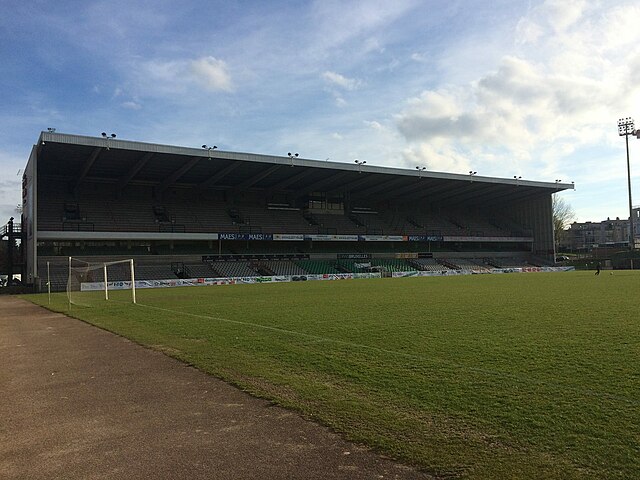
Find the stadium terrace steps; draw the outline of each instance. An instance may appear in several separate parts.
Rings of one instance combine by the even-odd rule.
[[[157,280],[177,278],[177,277],[170,265],[137,265],[135,269],[136,279],[141,280]]]
[[[419,258],[414,260],[414,262],[420,265],[424,271],[441,271],[452,270],[452,269],[442,264],[433,258]]]
[[[358,260],[345,259],[335,260],[302,259],[296,260],[255,260],[237,261],[219,260],[208,263],[194,263],[198,256],[186,256],[182,262],[184,269],[184,278],[248,277],[267,275],[300,276],[311,274],[328,275],[342,273],[361,273],[375,271],[392,273],[418,270],[439,272],[452,270],[482,272],[486,272],[494,268],[524,268],[533,266],[526,258],[505,256],[476,258],[415,258],[411,259],[377,258]],[[171,264],[176,262],[175,257],[163,260],[157,256],[135,259],[136,280],[167,280],[178,278]],[[47,260],[50,260],[50,278],[52,291],[64,291],[67,286],[68,268],[67,257],[42,257],[39,263],[40,276],[46,282]],[[130,277],[128,263],[108,266],[108,278],[113,281],[127,281]],[[83,281],[102,281],[102,270],[97,268]],[[97,256],[92,258],[91,263],[98,266],[110,255],[106,253],[103,257]],[[145,263],[145,261],[161,262],[156,264]],[[84,260],[91,258],[84,256]]]
[[[233,205],[243,223],[236,222],[228,213],[229,203],[215,198],[203,198],[196,202],[184,193],[173,194],[162,201],[154,200],[151,189],[144,187],[129,188],[126,195],[118,196],[105,185],[92,184],[74,195],[43,187],[38,205],[39,230],[59,231],[66,230],[93,231],[235,233],[329,234],[356,235],[374,234],[395,235],[509,236],[513,233],[496,225],[510,223],[507,219],[489,219],[486,213],[451,210],[440,213],[433,211],[401,211],[365,214],[357,211],[348,215],[338,214],[312,213],[316,225],[312,225],[301,210],[269,210],[266,205],[244,204]],[[65,219],[65,203],[77,205],[79,218]],[[166,218],[160,219],[154,209],[162,208]]]
[[[210,265],[204,264],[184,264],[185,274],[186,278],[198,278],[202,277],[205,278],[214,277],[215,273]]]
[[[366,227],[357,225],[354,222],[344,215],[340,214],[318,214],[314,213],[314,216],[320,224],[320,233],[333,234],[355,235],[359,234],[366,235]]]
[[[288,260],[269,260],[265,261],[259,261],[258,265],[261,267],[265,267],[276,275],[283,275],[287,276],[300,275],[304,275],[310,273],[305,270],[292,261]]]
[[[334,266],[335,262],[314,260],[297,260],[296,262],[298,266],[308,273],[311,274],[335,274],[340,273]]]
[[[212,261],[211,268],[219,275],[215,275],[219,277],[244,277],[259,276],[258,272],[250,266],[250,262],[234,261]]]

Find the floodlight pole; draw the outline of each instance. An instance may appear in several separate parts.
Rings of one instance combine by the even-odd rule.
[[[628,179],[628,192],[629,214],[629,248],[632,252],[635,247],[634,225],[633,218],[632,196],[631,185],[630,163],[629,152],[629,146],[628,139],[629,135],[635,134],[634,129],[634,120],[630,117],[618,120],[618,126],[619,136],[625,136],[627,169]],[[633,270],[633,258],[631,258],[631,267]]]
[[[633,250],[635,246],[633,217],[631,184],[630,163],[628,136],[629,135],[625,135],[626,151],[627,170],[628,176],[628,192],[629,214],[630,223],[629,238],[629,245],[631,250]]]

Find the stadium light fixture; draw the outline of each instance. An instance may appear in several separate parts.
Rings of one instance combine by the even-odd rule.
[[[477,173],[477,171],[469,171],[470,179],[471,182],[473,182],[473,175],[474,177]]]
[[[362,169],[362,165],[366,164],[368,162],[364,161],[361,161],[357,159],[354,160],[354,161],[358,166],[358,172],[361,173]]]
[[[419,178],[421,178],[421,173],[426,170],[426,167],[424,166],[416,166],[415,168],[417,169],[419,174]]]
[[[297,153],[292,154],[291,152],[288,152],[288,157],[289,157],[291,162],[290,165],[292,168],[294,165],[294,159],[299,157],[299,154]]]
[[[630,164],[629,155],[629,146],[628,139],[629,135],[635,135],[636,133],[634,129],[634,121],[631,117],[627,117],[618,120],[618,130],[619,136],[625,136],[627,169],[628,179],[628,192],[629,214],[629,249],[634,251],[635,244],[632,201],[631,184]],[[633,262],[631,266],[633,270]]]
[[[208,151],[208,157],[211,158],[211,151],[217,149],[217,145],[209,146],[203,143],[202,148]]]
[[[523,177],[519,176],[515,176],[513,177],[516,181],[516,185],[519,185],[519,180]]]
[[[56,128],[49,127],[48,129],[47,127],[47,131],[50,133],[54,133],[56,132]]]
[[[102,132],[101,135],[106,141],[106,150],[110,150],[109,145],[109,141],[110,139],[114,139],[116,138],[116,134],[114,133],[112,133],[109,135],[108,136],[106,132]]]

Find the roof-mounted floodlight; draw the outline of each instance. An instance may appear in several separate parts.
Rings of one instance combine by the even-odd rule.
[[[362,165],[363,165],[367,163],[366,161],[361,161],[357,159],[354,160],[354,161],[358,166],[358,170],[360,174],[362,170],[361,171]]]
[[[293,161],[294,159],[299,157],[299,154],[297,153],[292,154],[291,152],[287,152],[289,153],[287,154],[290,159],[291,162],[290,165],[292,168],[294,165]]]
[[[211,154],[212,150],[218,149],[216,145],[209,146],[203,143],[202,148],[208,151],[208,157],[211,158]]]
[[[101,136],[107,140],[106,145],[106,150],[109,150],[109,141],[110,139],[114,139],[116,138],[116,134],[114,133],[112,133],[109,135],[108,136],[106,132],[102,132],[101,135]]]

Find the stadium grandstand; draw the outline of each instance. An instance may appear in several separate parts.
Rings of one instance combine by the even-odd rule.
[[[23,176],[22,253],[23,280],[42,290],[47,266],[53,289],[64,289],[69,256],[105,262],[133,258],[136,265],[136,280],[246,277],[288,275],[296,279],[311,275],[375,272],[390,276],[410,272],[484,272],[492,269],[551,266],[554,259],[551,195],[574,185],[559,183],[465,175],[303,159],[293,155],[274,156],[136,142],[107,137],[90,137],[52,132],[42,132],[31,154]]]

